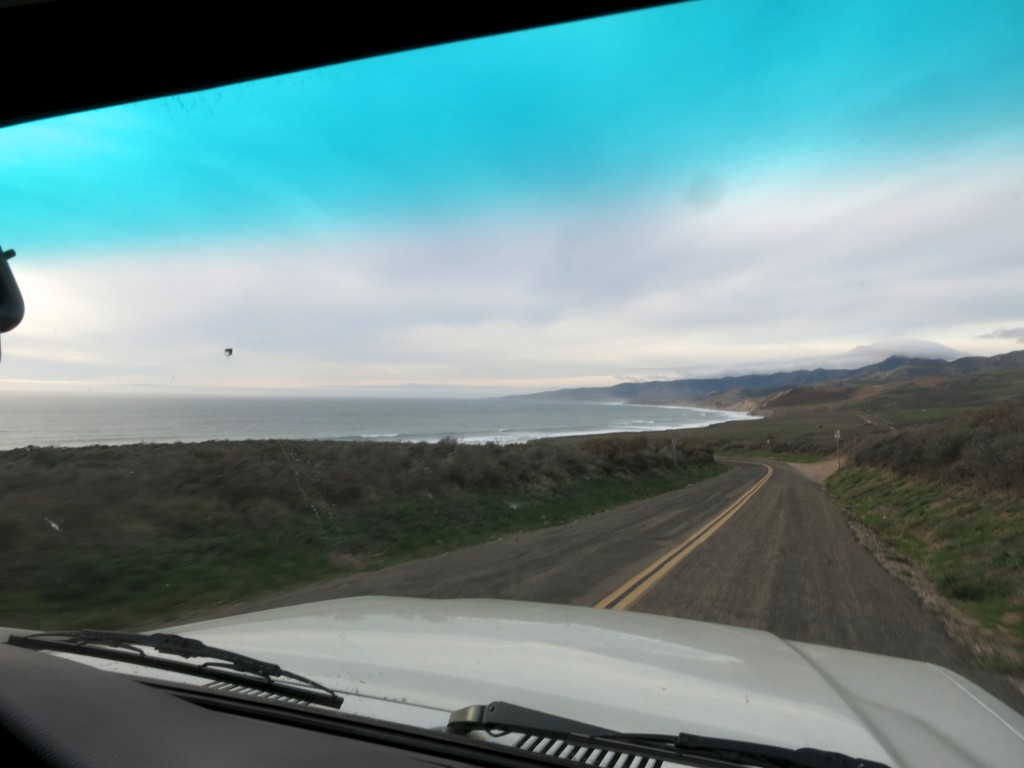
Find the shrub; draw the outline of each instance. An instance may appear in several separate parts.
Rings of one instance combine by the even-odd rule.
[[[861,446],[854,459],[859,464],[887,469],[903,476],[923,476],[957,481],[983,489],[1019,492],[1024,491],[1024,408],[1019,398],[1012,398],[983,409],[969,419],[964,418],[906,428]]]

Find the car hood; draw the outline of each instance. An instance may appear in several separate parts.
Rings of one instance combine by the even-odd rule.
[[[434,600],[370,597],[335,600],[174,627],[172,631],[276,663],[347,694],[346,710],[440,728],[454,709],[501,700],[622,732],[691,733],[791,747],[809,746],[900,766],[1002,766],[1020,763],[1024,750],[1024,718],[961,676],[937,665],[783,640],[767,632],[650,615],[578,607],[491,600]]]

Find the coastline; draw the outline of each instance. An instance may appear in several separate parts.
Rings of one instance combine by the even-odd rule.
[[[511,444],[543,439],[699,429],[719,423],[757,419],[754,415],[732,410],[705,408],[681,404],[601,403],[510,401],[503,399],[241,398],[97,397],[73,395],[37,395],[5,396],[6,418],[0,428],[0,451],[35,446],[70,447],[260,439],[435,443],[447,438],[471,444]]]

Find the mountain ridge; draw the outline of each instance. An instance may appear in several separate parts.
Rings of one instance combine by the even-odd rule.
[[[795,388],[819,388],[823,385],[854,385],[896,383],[924,377],[942,377],[955,378],[976,373],[1004,371],[1024,367],[1024,349],[989,357],[969,356],[950,361],[901,355],[892,355],[877,363],[850,369],[829,369],[821,368],[764,374],[750,374],[708,378],[642,382],[629,382],[606,387],[569,388],[507,397],[563,401],[596,402],[609,401],[651,405],[677,405],[754,410],[765,406],[769,400]]]

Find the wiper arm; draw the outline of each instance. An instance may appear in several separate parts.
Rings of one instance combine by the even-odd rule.
[[[619,733],[538,711],[501,702],[485,705],[474,705],[451,713],[448,726],[450,732],[466,734],[477,729],[495,733],[514,733],[532,737],[541,736],[575,745],[638,754],[657,759],[704,758],[717,764],[727,763],[772,768],[890,768],[878,762],[813,748],[794,749],[727,739],[712,738],[683,733],[671,735]]]
[[[300,675],[284,670],[279,666],[227,650],[210,646],[200,641],[172,634],[160,633],[147,634],[90,630],[41,632],[28,635],[11,635],[6,642],[21,647],[86,655],[192,675],[200,675],[216,681],[235,684],[312,703],[339,708],[344,700],[327,687]],[[188,659],[212,659],[201,663],[187,663],[150,655],[143,649],[151,649],[163,654],[175,655]]]

